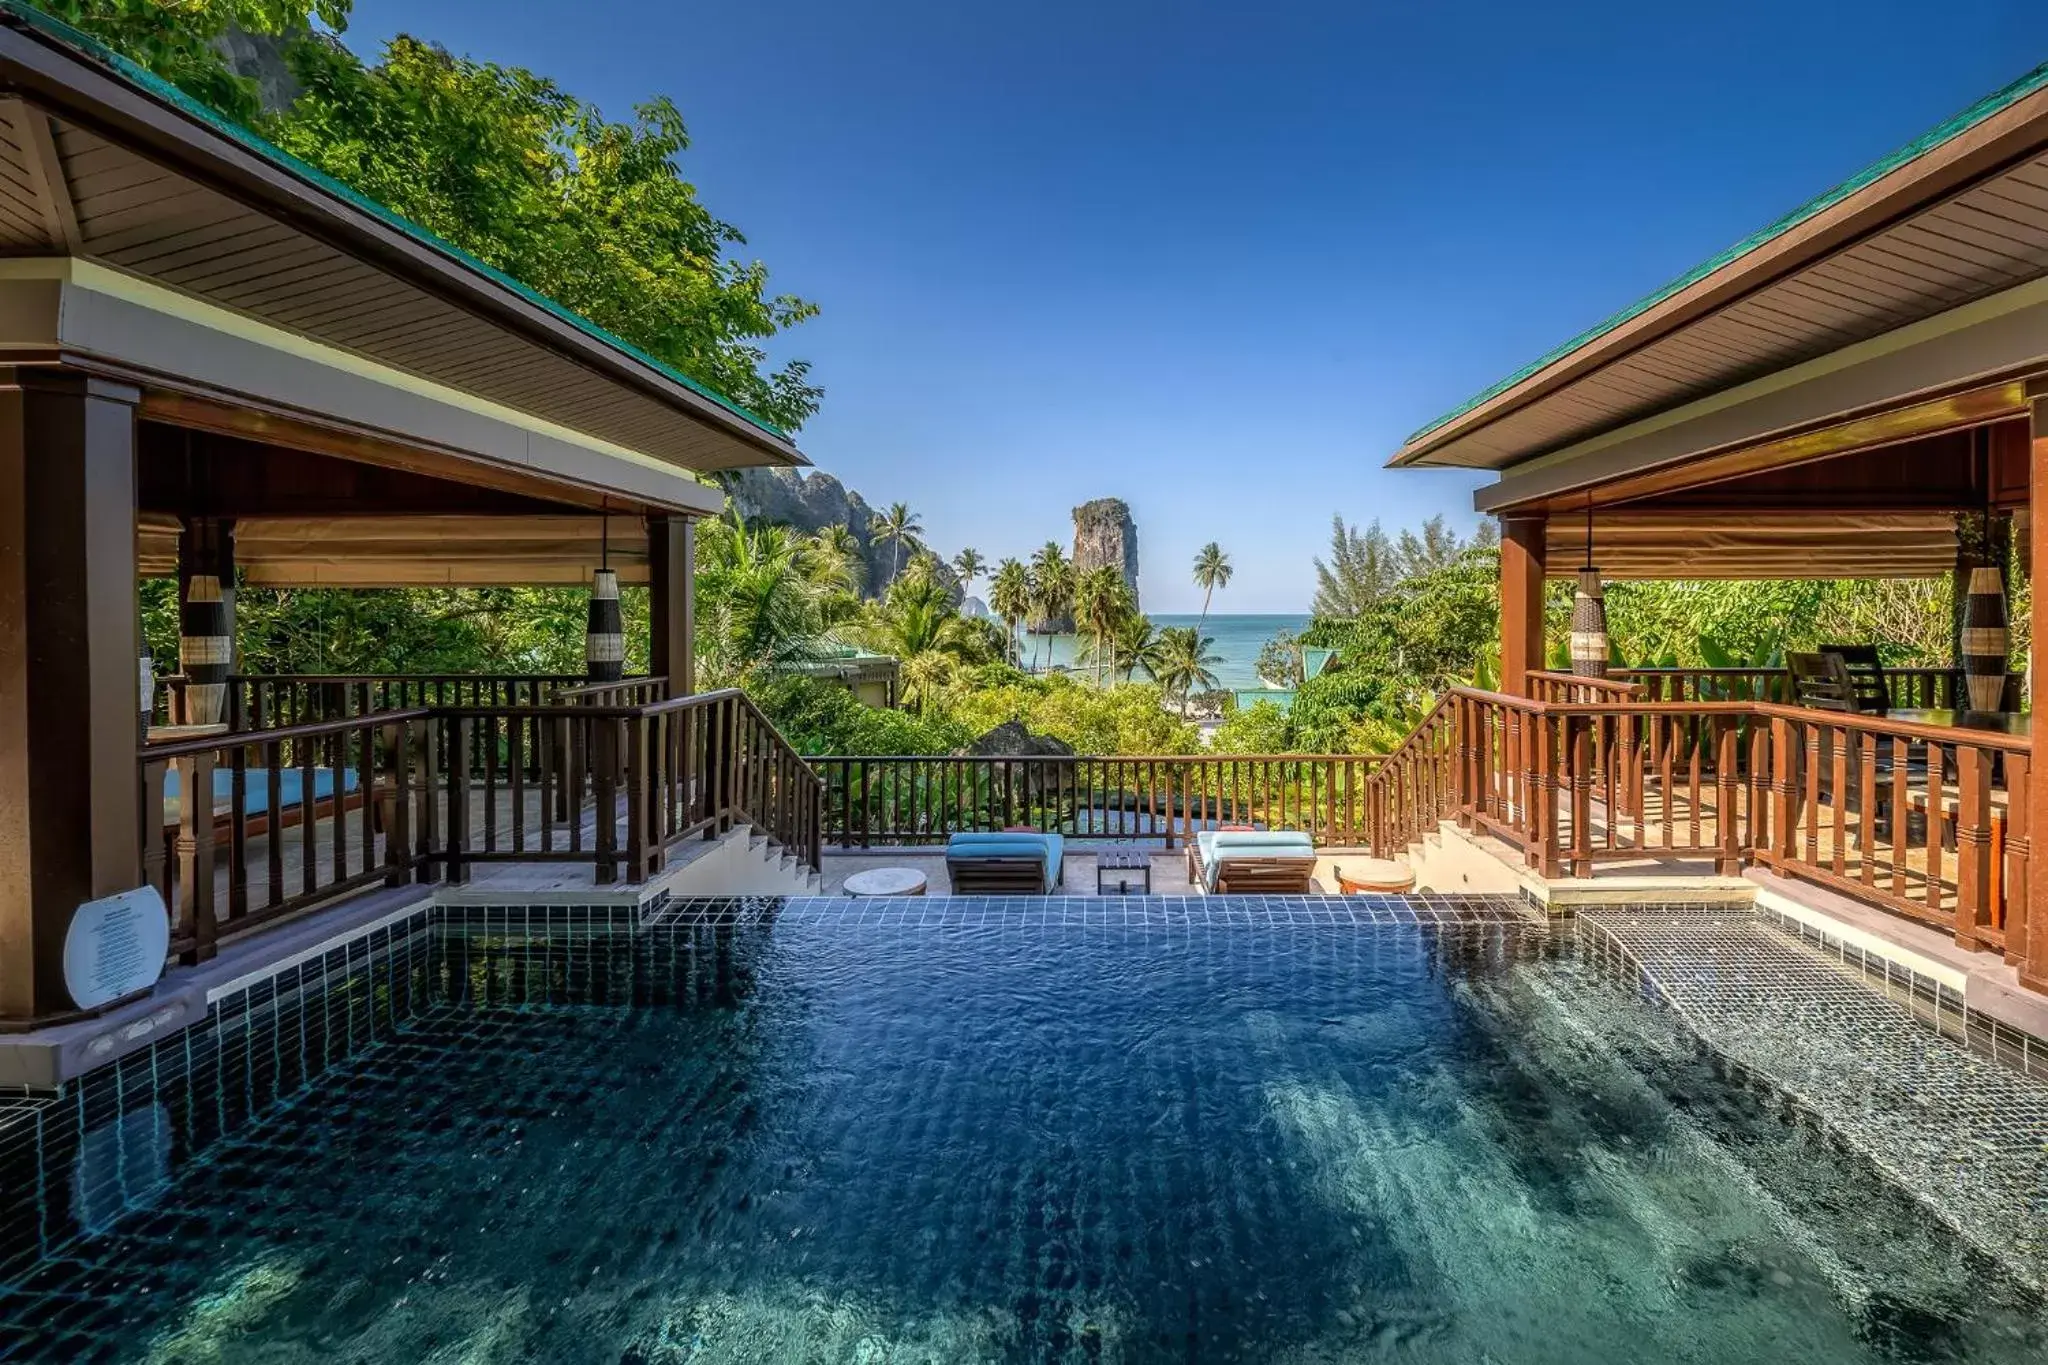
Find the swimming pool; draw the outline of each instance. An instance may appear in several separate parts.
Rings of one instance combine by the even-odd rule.
[[[636,935],[538,931],[516,915],[440,927],[401,1027],[333,1068],[278,1112],[219,1140],[135,1208],[36,1264],[0,1300],[16,1359],[675,1363],[685,1361],[2022,1361],[2048,1350],[2037,1298],[1763,1086],[1736,1081],[1668,1017],[1507,906],[1150,900],[845,902],[680,907]]]

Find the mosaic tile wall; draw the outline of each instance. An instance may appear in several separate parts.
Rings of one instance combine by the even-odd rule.
[[[513,930],[538,942],[597,943],[635,925],[632,907],[560,906],[539,910],[424,908],[223,996],[211,1006],[204,1021],[50,1092],[11,1086],[0,1097],[0,1283],[139,1203],[221,1138],[237,1132],[341,1063],[392,1039],[430,1004],[455,997],[447,944],[464,942],[473,929],[487,933]],[[576,956],[583,963],[602,963],[605,954],[589,951]]]
[[[1674,1014],[1735,1079],[1772,1091],[1885,1173],[1898,1187],[1915,1192],[1965,1239],[2006,1264],[2039,1267],[2048,1252],[2048,1077],[2007,1065],[1979,1048],[1974,1034],[1990,1021],[1963,1009],[1961,997],[1932,980],[1817,934],[1801,934],[1799,921],[1742,910],[1642,906],[1584,911],[1577,918],[1580,959]],[[2022,1042],[2021,1061],[2038,1043]]]

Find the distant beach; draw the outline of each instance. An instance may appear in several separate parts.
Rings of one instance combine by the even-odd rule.
[[[1223,661],[1212,668],[1222,690],[1260,687],[1255,662],[1264,643],[1283,631],[1300,632],[1312,619],[1307,615],[1211,614],[1202,626],[1203,634],[1212,639],[1211,651]],[[1047,667],[1047,646],[1050,642],[1050,663],[1055,666],[1084,667],[1076,661],[1079,643],[1074,635],[1024,637],[1024,660],[1027,667],[1033,663],[1035,646],[1037,666]],[[1196,614],[1147,614],[1155,628],[1193,627],[1202,619]]]

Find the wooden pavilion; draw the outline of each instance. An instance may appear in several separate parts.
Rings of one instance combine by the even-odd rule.
[[[2027,718],[1949,716],[1959,694],[1952,670],[1893,678],[1889,714],[1830,715],[1791,705],[1781,680],[1711,674],[1576,679],[1545,673],[1545,582],[1595,562],[1605,578],[1928,577],[2004,565],[2003,536],[2015,536],[2022,565],[2048,561],[2048,400],[2048,67],[2043,67],[1497,384],[1409,438],[1391,464],[1496,470],[1475,501],[1501,522],[1503,696],[1469,693],[1449,700],[1435,745],[1448,771],[1442,806],[1470,827],[1498,831],[1550,873],[1588,872],[1601,860],[1690,851],[1729,869],[1755,861],[1952,930],[1958,942],[2005,953],[2027,985],[2048,990],[2048,929],[2028,936],[2025,924],[2048,925],[2048,875],[2030,875]],[[2033,593],[2031,626],[2036,656],[2048,634],[2048,594]]]
[[[683,773],[681,714],[594,709],[574,737],[525,713],[580,680],[539,679],[437,695],[395,680],[353,680],[339,689],[234,678],[229,723],[263,742],[204,735],[140,748],[138,577],[159,574],[219,583],[230,645],[234,583],[366,585],[588,583],[605,539],[613,567],[650,589],[652,677],[582,703],[685,703],[692,692],[691,523],[724,505],[703,475],[742,466],[803,463],[787,435],[689,378],[317,173],[44,15],[0,7],[0,668],[0,1021],[29,1022],[73,1009],[62,960],[79,906],[153,881],[171,893],[174,951],[204,956],[217,932],[379,880],[462,873],[472,819],[467,781],[555,783],[539,801],[574,826],[565,783],[614,803],[623,746],[669,743],[674,801],[706,799]],[[633,807],[640,824],[617,837],[604,804],[597,828],[573,855],[646,868],[689,811]],[[723,744],[734,751],[737,702],[725,702]],[[642,798],[659,763],[637,750]],[[471,710],[428,714],[434,701]]]

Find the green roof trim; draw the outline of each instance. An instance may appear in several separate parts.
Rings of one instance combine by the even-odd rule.
[[[582,333],[643,364],[779,440],[790,442],[789,432],[620,337],[278,147],[87,34],[45,12],[28,7],[19,0],[0,0],[0,14],[40,31],[109,69],[116,77],[196,119],[284,171],[323,190],[442,255],[504,287]]]
[[[1845,180],[1770,223],[1633,304],[1595,324],[1411,434],[1403,444],[1409,446],[1728,265],[1814,217],[1886,175],[1974,127],[1995,114],[2048,85],[2048,61],[2039,66]]]

